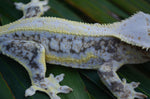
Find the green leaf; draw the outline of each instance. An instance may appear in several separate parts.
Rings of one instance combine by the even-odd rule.
[[[0,90],[1,88],[0,93],[1,99],[14,99],[14,97],[10,89],[7,84],[7,83],[4,79],[1,73],[0,74]],[[7,94],[7,95],[4,94],[8,93]]]
[[[106,7],[101,6],[100,3],[97,2],[93,0],[65,0],[66,2],[73,6],[77,9],[81,11],[93,20],[97,22],[110,22],[108,23],[116,21],[117,20],[113,17],[109,15],[108,11],[105,10],[108,10],[104,8]]]

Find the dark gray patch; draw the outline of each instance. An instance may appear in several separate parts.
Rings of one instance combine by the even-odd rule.
[[[73,48],[73,44],[74,40],[75,40],[79,37],[75,36],[74,36],[73,40],[72,40],[70,52],[73,54],[79,54],[81,52],[76,52]]]
[[[123,92],[124,90],[124,85],[120,82],[118,82],[114,81],[116,82],[111,82],[111,90],[114,92]]]
[[[88,44],[91,46],[93,46],[91,44],[92,40],[90,40],[85,43]]]
[[[17,53],[16,56],[20,56],[24,53],[20,50],[21,51]]]
[[[78,39],[77,38],[77,36],[74,36],[74,40]]]
[[[73,54],[79,54],[73,50],[71,46],[70,52]],[[72,44],[71,43],[71,45],[72,45]]]
[[[108,42],[107,49],[108,47],[107,52],[110,53],[116,53],[117,51],[117,47],[118,47],[120,42],[122,42],[120,40],[113,38],[115,39],[110,39]]]
[[[44,79],[44,77],[39,74],[36,74],[34,78],[35,80],[33,81],[40,81]]]
[[[10,49],[14,47],[15,42],[13,40],[12,42],[6,45],[3,45],[4,49],[5,47],[7,51],[10,51]],[[11,52],[16,53],[14,51],[16,50],[13,50],[12,52],[12,49]],[[15,49],[16,49],[16,48],[15,47]]]
[[[11,47],[9,44],[5,46],[2,47],[6,47],[6,50],[9,51]]]
[[[14,33],[14,37],[18,37],[20,36],[16,33]]]
[[[72,42],[72,39],[68,39],[69,42]]]
[[[29,63],[29,66],[30,64],[32,68],[33,67],[37,69],[38,68],[39,68],[36,62],[32,61],[37,57],[38,53],[38,48],[35,47],[32,51],[31,51],[33,55]]]
[[[100,46],[101,39],[99,42],[95,42],[94,46],[95,50],[100,50],[101,48],[101,44]]]
[[[29,57],[27,56],[22,57],[26,60],[29,60]]]
[[[87,48],[83,48],[79,51],[82,53],[85,53],[86,49]]]
[[[127,48],[123,47],[123,51],[126,51],[126,49]]]
[[[81,41],[82,39],[82,47],[80,51],[80,52],[84,53],[86,51],[86,47],[85,49],[84,46],[85,40],[84,39],[86,38],[82,37]]]
[[[7,34],[5,34],[1,36],[8,38],[10,36]]]
[[[101,40],[105,42],[104,45],[106,48],[108,45],[108,41],[106,40]]]
[[[115,61],[120,62],[123,58],[122,59],[121,55],[120,55],[114,54],[116,55],[113,55],[112,59],[117,60]]]
[[[26,37],[24,33],[21,33],[22,37]]]
[[[110,53],[115,53],[116,52],[116,48],[110,47],[109,46],[107,52]]]
[[[113,72],[114,71],[109,71],[111,72],[101,72],[101,74],[107,77],[114,77]]]
[[[20,40],[19,45],[22,45],[22,46],[19,46],[17,45],[18,43],[17,43],[14,41],[13,40],[10,44],[6,45],[6,50],[8,50],[9,52],[9,49],[14,48],[16,49],[13,51],[11,50],[12,53],[15,54],[17,55],[15,56],[21,57],[26,60],[28,59],[29,60],[29,64],[31,67],[32,68],[38,69],[39,68],[38,65],[34,60],[37,56],[38,54],[38,50],[40,50],[36,47],[31,50],[26,46],[24,46],[24,45],[26,42],[25,41],[21,41]],[[29,53],[26,53],[26,55],[23,55],[23,51],[22,53],[21,49],[23,49],[33,54],[32,58],[31,59],[30,61],[27,55]],[[20,51],[15,52],[17,51],[15,50],[20,50]]]
[[[40,40],[41,39],[40,34],[37,34],[38,39]]]
[[[121,99],[128,99],[128,98],[131,93],[129,90],[128,94],[126,91],[120,98]]]
[[[33,6],[29,8],[27,8],[25,19],[26,18],[28,18],[37,16],[39,12],[40,13],[41,12],[40,8],[37,6]],[[31,13],[31,14],[30,15],[30,13]],[[33,13],[34,13],[34,14],[33,15]]]
[[[26,36],[26,40],[29,40],[31,38],[27,37]]]
[[[39,68],[38,64],[34,61],[30,61],[29,64],[31,67],[31,68],[38,69]]]
[[[88,61],[89,62],[83,63],[87,65],[87,67],[96,68],[95,67],[95,65],[97,69],[98,67],[96,66],[100,66],[99,67],[103,64],[104,64],[105,60],[101,58],[92,58]],[[93,66],[94,67],[92,67],[92,66]]]
[[[60,48],[61,44],[62,40],[63,41],[62,37],[58,43],[59,49],[58,53],[59,52],[62,53],[64,52],[60,49],[61,47]]]
[[[56,40],[57,39],[59,38],[56,38],[56,36],[52,37],[49,37],[48,40],[49,41],[47,47],[48,45],[49,51],[58,52],[56,53],[62,52],[64,51],[60,50],[60,41],[58,41],[59,50],[57,50],[53,48],[52,49],[50,45],[51,41],[52,38]]]

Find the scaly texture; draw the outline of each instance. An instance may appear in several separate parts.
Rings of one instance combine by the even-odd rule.
[[[21,19],[17,21],[4,26],[0,27],[0,50],[3,54],[8,56],[12,58],[22,64],[29,74],[31,79],[32,83],[31,87],[26,90],[25,96],[31,96],[35,94],[36,90],[42,91],[48,94],[51,99],[60,99],[60,97],[56,95],[59,93],[68,93],[73,90],[67,86],[60,86],[59,82],[63,80],[64,73],[55,77],[52,73],[47,79],[45,76],[46,68],[45,64],[48,63],[54,64],[58,64],[69,67],[87,69],[93,69],[97,70],[99,75],[101,79],[111,92],[119,99],[132,99],[137,98],[141,99],[146,97],[144,94],[136,92],[134,89],[140,84],[135,82],[127,83],[125,79],[121,80],[118,76],[116,72],[122,65],[126,64],[141,63],[149,61],[150,56],[148,51],[141,49],[144,48],[149,48],[148,42],[150,41],[149,37],[149,15],[144,13],[140,12],[134,15],[130,18],[124,21],[107,25],[93,24],[82,23],[58,18],[48,17],[40,17],[49,7],[45,5],[48,3],[47,0],[43,1],[36,0],[32,0],[29,4],[15,3],[17,9],[23,10],[24,15]]]

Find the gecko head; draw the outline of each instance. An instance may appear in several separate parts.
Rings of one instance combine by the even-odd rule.
[[[22,10],[24,15],[23,18],[28,18],[37,16],[38,17],[44,14],[44,12],[46,12],[50,7],[51,6],[47,6],[48,2],[48,0],[41,1],[37,0],[30,0],[32,1],[27,4],[19,3],[14,3],[16,7],[18,10]]]

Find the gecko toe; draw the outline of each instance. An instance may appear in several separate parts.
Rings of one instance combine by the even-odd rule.
[[[34,86],[32,86],[26,90],[25,93],[25,97],[31,96],[35,94],[36,90],[35,90]]]
[[[73,89],[67,86],[61,86],[59,90],[60,90],[60,93],[68,93],[73,91]]]
[[[146,99],[148,97],[144,94],[139,92],[136,92],[135,95],[136,98],[141,99]]]
[[[61,82],[64,78],[64,74],[59,74],[61,75],[58,75],[54,78],[59,82]]]

